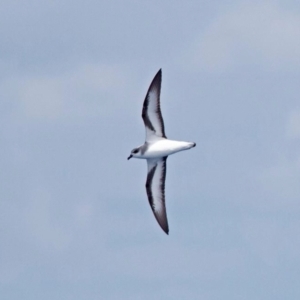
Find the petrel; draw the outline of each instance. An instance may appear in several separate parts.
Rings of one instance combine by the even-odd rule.
[[[133,157],[147,160],[148,170],[146,185],[146,191],[151,208],[158,223],[165,233],[169,234],[169,229],[166,211],[165,198],[165,189],[166,167],[167,158],[168,156],[177,152],[190,149],[196,146],[196,143],[192,142],[179,141],[171,140],[166,137],[164,125],[160,105],[160,98],[162,74],[161,68],[155,76],[150,85],[145,98],[142,111],[142,117],[144,122],[146,133],[146,138],[144,144],[132,150],[128,158],[128,160]]]

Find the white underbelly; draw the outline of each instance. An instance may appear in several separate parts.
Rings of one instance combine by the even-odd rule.
[[[170,140],[164,139],[166,140],[161,140],[149,145],[149,147],[145,153],[144,152],[144,157],[147,158],[151,158],[164,157],[175,153],[181,151],[189,149],[194,146],[194,143],[180,141],[176,141]]]

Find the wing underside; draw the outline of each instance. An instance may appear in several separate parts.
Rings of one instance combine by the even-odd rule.
[[[146,132],[146,141],[152,140],[156,138],[166,138],[163,119],[162,117],[160,105],[160,99],[161,85],[162,73],[160,69],[156,75],[151,83],[146,95],[143,106],[142,117],[144,121]]]
[[[167,235],[169,231],[165,203],[165,188],[166,168],[166,164],[167,156],[159,159],[147,159],[148,169],[148,174],[146,184],[146,189],[149,202],[152,210],[156,219],[160,226],[164,231]]]

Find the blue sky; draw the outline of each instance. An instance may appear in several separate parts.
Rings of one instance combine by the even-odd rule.
[[[14,300],[151,299],[255,300],[300,299],[300,253],[300,86],[300,6],[299,1],[130,1],[3,1],[0,5],[0,198],[0,299]],[[166,236],[156,223],[148,203],[145,190],[146,162],[126,159],[131,149],[144,142],[144,129],[141,114],[142,103],[149,84],[160,67],[163,71],[161,103],[168,138],[198,142],[195,149],[168,158],[166,196],[170,235]]]

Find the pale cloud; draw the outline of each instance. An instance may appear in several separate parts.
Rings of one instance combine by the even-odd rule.
[[[25,117],[29,119],[36,120],[52,121],[59,119],[97,116],[105,114],[117,108],[111,101],[120,101],[121,91],[125,89],[126,83],[126,73],[124,68],[117,66],[90,64],[85,63],[77,66],[72,69],[60,74],[42,75],[31,76],[27,75],[17,77],[13,76],[6,79],[0,83],[2,90],[2,96],[10,99],[14,104],[13,114],[17,117]],[[123,102],[119,102],[118,107],[122,106]]]
[[[57,253],[66,251],[70,244],[72,236],[70,230],[55,218],[55,213],[52,209],[54,198],[47,189],[39,187],[40,188],[34,188],[28,200],[28,204],[23,214],[20,215],[23,217],[23,225],[27,227],[28,240],[34,245],[44,252]]]
[[[214,72],[222,72],[226,70],[230,70],[239,66],[260,66],[268,70],[290,70],[299,69],[300,65],[300,12],[289,10],[280,6],[279,2],[266,1],[258,2],[245,2],[236,6],[233,10],[228,10],[213,20],[204,33],[197,37],[188,54],[190,58],[192,66]]]
[[[299,262],[298,250],[300,245],[299,224],[298,218],[294,219],[290,217],[286,219],[282,217],[279,219],[275,217],[268,218],[262,217],[248,217],[241,222],[239,229],[246,244],[248,250],[254,253],[255,256],[265,264],[271,267],[277,267],[281,264],[294,263]],[[294,243],[290,243],[292,239]]]
[[[51,78],[29,78],[31,79],[21,80],[17,89],[17,95],[20,101],[20,111],[24,113],[27,117],[34,118],[42,118],[52,119],[61,116],[63,109],[63,101],[64,103],[63,91],[59,79]]]
[[[91,224],[90,223],[92,220],[94,216],[93,211],[94,206],[90,203],[82,203],[75,206],[75,214],[78,224],[83,227],[86,227]],[[87,199],[83,199],[86,201],[87,201]]]
[[[165,280],[170,273],[179,280],[189,280],[191,274],[197,274],[198,280],[206,281],[219,279],[233,269],[242,269],[244,262],[244,254],[240,252],[237,247],[231,247],[228,249],[208,249],[200,245],[196,245],[192,248],[187,247],[173,240],[169,243],[167,248],[159,243],[152,243],[147,245],[143,245],[139,247],[129,247],[118,249],[112,249],[108,264],[109,270],[117,273],[120,266],[125,264],[131,267],[126,269],[126,276],[133,276],[148,280]],[[144,257],[151,257],[155,256],[158,264],[153,264],[150,260],[145,262]],[[170,257],[170,249],[172,249],[172,257]],[[124,257],[127,257],[127,261],[124,263]],[[142,256],[138,255],[143,252]]]
[[[296,140],[300,138],[300,111],[296,109],[289,113],[285,127],[285,136],[279,137],[282,146],[276,150],[277,154],[272,164],[262,169],[258,175],[259,189],[261,189],[261,198],[259,201],[258,205],[267,207],[271,210],[278,210],[278,209],[286,211],[298,211],[300,201],[299,197],[300,193],[300,164],[299,145]]]
[[[286,129],[286,132],[287,138],[292,139],[299,139],[300,137],[300,110],[295,110],[291,112],[288,118]]]
[[[300,162],[299,158],[293,159],[289,159],[284,156],[283,155],[277,163],[261,172],[258,178],[259,178],[260,185],[262,198],[259,200],[261,205],[266,205],[271,210],[278,210],[278,209],[286,211],[298,211],[300,201],[299,197],[300,193],[300,184],[299,186],[300,178]]]

